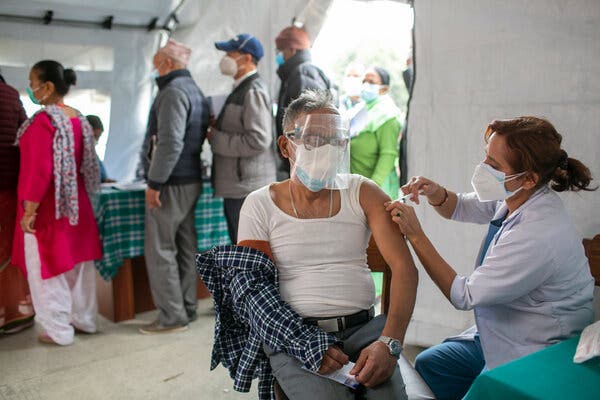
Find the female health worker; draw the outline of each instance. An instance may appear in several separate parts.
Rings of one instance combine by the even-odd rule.
[[[556,192],[587,190],[592,178],[589,169],[579,161],[569,157],[561,147],[562,138],[550,122],[536,117],[521,117],[509,120],[494,121],[488,126],[484,136],[487,144],[485,160],[476,167],[472,182],[475,193],[457,194],[424,177],[413,177],[401,190],[417,203],[422,194],[441,216],[458,221],[490,225],[471,276],[461,276],[440,256],[423,231],[412,207],[397,201],[385,205],[415,251],[428,274],[456,309],[474,310],[476,326],[462,335],[430,348],[417,357],[415,367],[433,391],[437,399],[454,399],[463,397],[473,381],[484,368],[490,369],[573,336],[593,320],[592,302],[593,282],[581,240]]]

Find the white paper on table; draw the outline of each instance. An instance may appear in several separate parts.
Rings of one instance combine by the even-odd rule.
[[[579,364],[596,357],[600,356],[600,321],[597,321],[584,329],[580,337],[573,360],[574,362]]]
[[[227,94],[224,94],[220,95],[215,95],[207,97],[208,101],[211,115],[216,119],[219,115],[223,107],[228,96]]]
[[[120,190],[127,191],[144,190],[147,188],[147,184],[145,182],[141,181],[136,181],[132,182],[123,182],[111,183],[110,186],[115,189]]]
[[[350,372],[356,363],[352,363],[354,362],[349,362],[338,370],[326,375],[317,373],[310,370],[304,367],[301,367],[308,371],[314,374],[337,382],[354,389],[358,387],[359,383],[356,381],[355,376],[350,374]]]

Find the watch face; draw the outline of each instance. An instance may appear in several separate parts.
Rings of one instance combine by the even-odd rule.
[[[399,356],[402,350],[402,347],[399,342],[395,340],[391,340],[389,344],[390,350],[390,354],[394,355],[395,356]]]

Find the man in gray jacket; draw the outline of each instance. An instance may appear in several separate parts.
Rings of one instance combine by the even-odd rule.
[[[223,108],[214,124],[209,129],[208,137],[213,153],[213,164],[212,175],[215,195],[224,198],[224,211],[232,244],[237,242],[237,231],[240,211],[243,201],[249,193],[276,180],[276,169],[269,96],[267,86],[257,72],[257,64],[263,55],[263,48],[258,39],[248,34],[241,34],[230,40],[214,43],[217,49],[226,52],[219,65],[221,73],[234,79],[233,90],[227,99]]]
[[[148,334],[162,333],[185,330],[189,322],[196,318],[196,299],[197,277],[195,270],[195,255],[197,247],[194,213],[202,185],[200,154],[208,123],[208,103],[186,68],[192,50],[177,42],[170,39],[167,44],[158,50],[153,59],[153,64],[159,76],[156,80],[159,90],[151,108],[143,151],[146,156],[144,165],[148,186],[146,193],[145,236],[145,257],[153,299],[160,313],[156,321],[139,329],[141,333]]]

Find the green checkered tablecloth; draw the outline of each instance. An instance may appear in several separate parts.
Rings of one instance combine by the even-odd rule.
[[[109,188],[103,188],[96,209],[96,217],[100,235],[103,245],[103,259],[96,262],[96,267],[102,277],[106,280],[112,279],[117,273],[119,268],[123,263],[124,259],[142,256],[144,252],[144,226],[145,196],[143,190],[120,190]],[[213,191],[209,182],[204,182],[203,191],[198,202],[195,212],[195,221],[198,238],[198,252],[209,249],[216,245],[230,244],[226,221],[223,214],[223,204],[222,199],[213,197]]]

